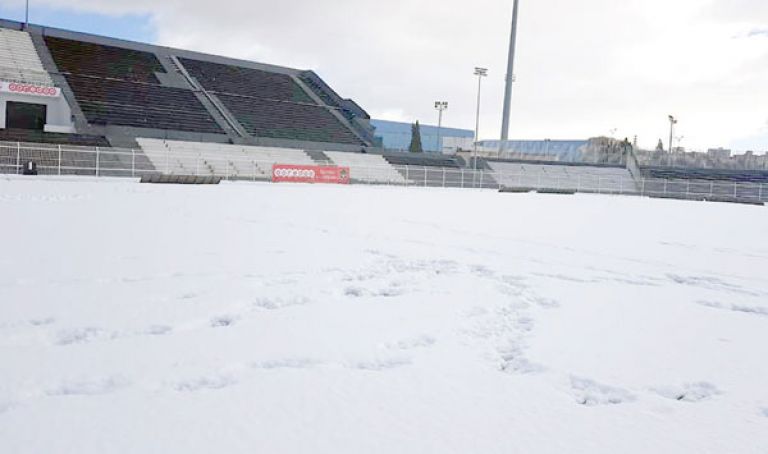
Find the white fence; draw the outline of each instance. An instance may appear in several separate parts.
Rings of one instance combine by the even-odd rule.
[[[395,165],[379,166],[352,165],[350,169],[351,183],[425,187],[496,189],[507,188],[582,192],[660,197],[723,200],[735,199],[748,202],[768,202],[768,184],[702,180],[674,180],[648,179],[590,174],[588,167],[578,167],[578,173],[567,177],[521,172],[510,173],[449,167],[400,166]],[[218,176],[226,180],[253,181],[270,181],[273,161],[258,161],[234,154],[201,155],[163,150],[160,159],[156,155],[152,162],[142,150],[113,149],[0,143],[0,174],[22,174],[25,164],[31,161],[36,162],[39,175],[62,175],[140,177],[144,175],[163,174]],[[279,162],[286,165],[292,162]]]

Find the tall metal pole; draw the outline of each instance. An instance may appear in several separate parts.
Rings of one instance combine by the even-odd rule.
[[[673,139],[674,127],[677,122],[673,115],[669,115],[670,126],[669,143],[669,152],[672,153],[673,151]]]
[[[504,141],[508,140],[510,119],[512,89],[515,78],[514,73],[514,66],[518,20],[519,0],[514,0],[514,6],[511,31],[506,79],[505,93],[504,97],[503,114],[501,137],[503,147]]]
[[[474,148],[473,156],[474,155],[473,163],[473,167],[476,171],[477,167],[477,144],[479,140],[479,118],[480,114],[481,92],[481,83],[483,77],[487,76],[487,68],[475,68],[475,72],[474,74],[478,76],[478,88],[477,99],[476,122]]]
[[[435,109],[437,109],[439,113],[438,125],[437,138],[437,144],[438,152],[443,153],[443,148],[441,142],[442,115],[444,110],[447,110],[448,106],[448,102],[441,101],[437,101],[435,104]]]
[[[29,28],[29,0],[26,0],[25,15],[25,25],[24,23],[25,30],[28,30]]]
[[[442,116],[443,110],[439,108],[438,132],[437,133],[437,145],[438,151],[442,152],[442,148],[440,144],[441,140],[441,136]]]

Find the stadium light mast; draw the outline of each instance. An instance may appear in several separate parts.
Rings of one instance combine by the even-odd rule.
[[[511,30],[506,79],[505,93],[504,97],[503,114],[501,137],[502,144],[500,148],[500,153],[503,146],[504,142],[508,140],[509,134],[510,117],[511,109],[511,100],[513,84],[515,82],[514,67],[518,22],[519,0],[514,0],[514,5]]]
[[[24,29],[27,30],[29,29],[29,0],[26,0],[25,9],[25,16]]]
[[[476,67],[474,73],[478,78],[478,89],[477,100],[476,121],[475,136],[474,147],[474,161],[473,166],[476,171],[477,168],[477,146],[479,139],[479,118],[480,114],[481,92],[481,88],[482,78],[487,76],[488,72],[487,68]]]
[[[673,137],[675,125],[679,122],[678,121],[673,115],[669,115],[670,126],[669,141],[669,153],[671,154],[673,151]]]
[[[447,110],[448,106],[448,102],[442,101],[435,101],[435,109],[437,109],[439,113],[438,123],[437,140],[437,144],[438,152],[443,153],[443,148],[441,144],[441,135],[442,119],[443,111]]]

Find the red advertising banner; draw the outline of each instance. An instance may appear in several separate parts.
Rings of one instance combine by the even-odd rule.
[[[45,86],[39,86],[25,83],[5,82],[0,82],[0,92],[5,92],[9,93],[45,97],[59,97],[61,93],[60,88]]]
[[[272,182],[312,183],[349,184],[350,180],[350,167],[322,166],[298,165],[274,164],[272,170]]]

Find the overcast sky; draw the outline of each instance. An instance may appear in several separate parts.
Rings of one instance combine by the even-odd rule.
[[[631,139],[636,134],[642,146],[653,147],[659,138],[668,139],[668,113],[678,116],[682,146],[701,149],[719,146],[768,151],[768,0],[522,0],[510,137],[524,139],[577,139],[610,134]],[[355,99],[375,118],[436,123],[435,100],[449,101],[445,125],[473,129],[477,83],[472,71],[475,66],[489,67],[489,76],[483,83],[480,138],[499,138],[503,89],[512,0],[160,0],[32,0],[32,22],[38,9],[56,8],[115,16],[133,15],[147,21],[144,40],[177,47],[315,70],[343,96]],[[0,0],[7,7],[20,6],[24,0]]]

